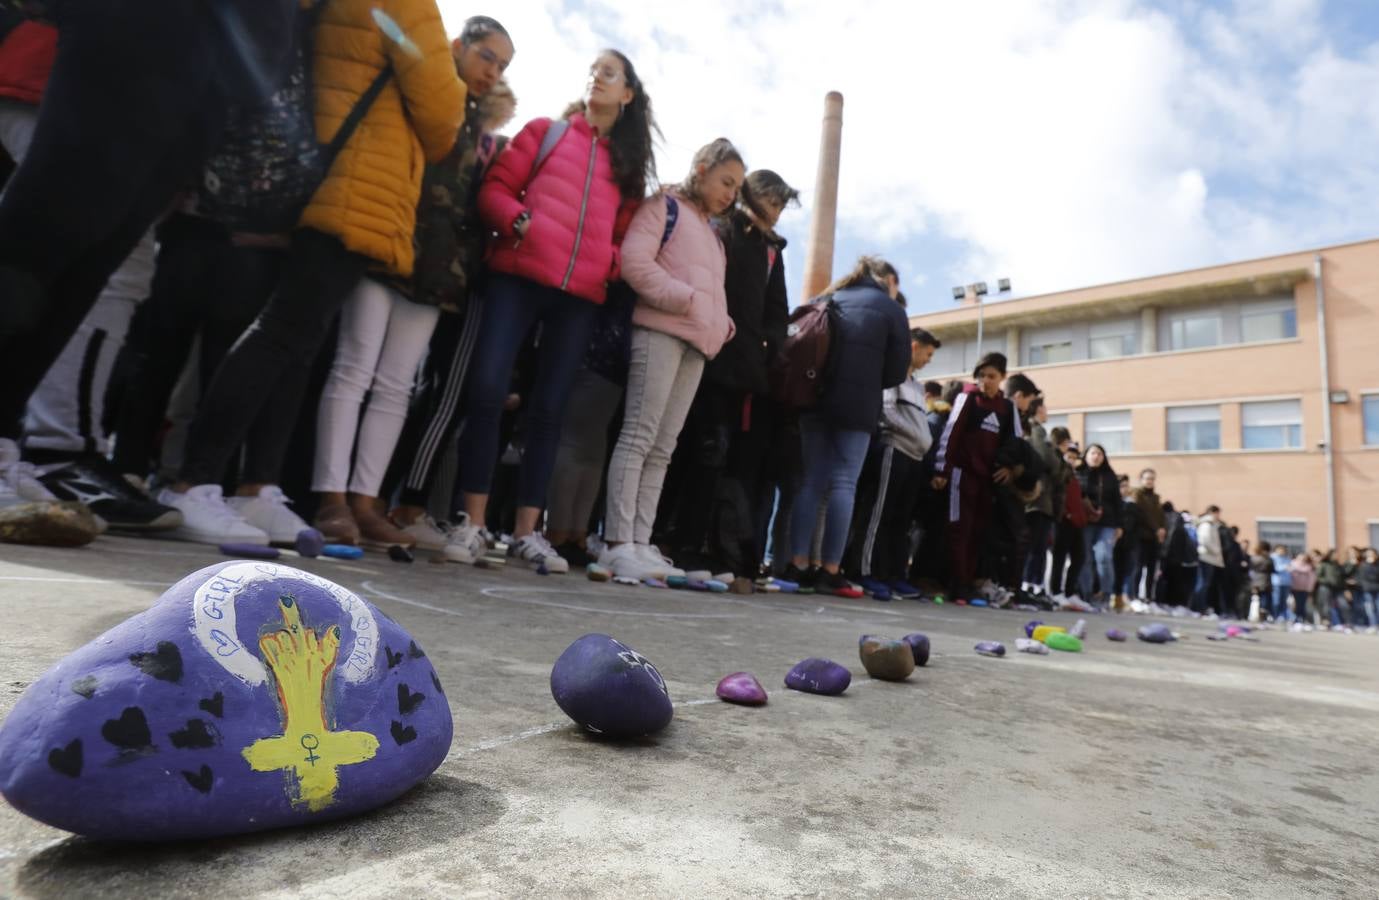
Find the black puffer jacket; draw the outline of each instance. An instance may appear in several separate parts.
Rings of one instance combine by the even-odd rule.
[[[875,283],[839,291],[834,296],[838,311],[833,335],[828,383],[819,402],[811,412],[832,429],[874,432],[879,421],[883,390],[900,384],[907,375],[911,356],[909,325],[903,308]]]
[[[1115,472],[1106,463],[1093,469],[1084,464],[1078,468],[1077,473],[1085,500],[1094,507],[1102,509],[1101,519],[1094,523],[1089,519],[1088,526],[1121,527],[1123,502],[1120,494],[1118,478]]]
[[[728,390],[764,394],[769,390],[767,379],[768,366],[785,338],[788,309],[783,256],[786,240],[756,226],[746,213],[739,210],[717,223],[717,231],[724,244],[727,260],[725,283],[728,313],[736,327],[736,334],[707,365],[704,377],[711,384]]]

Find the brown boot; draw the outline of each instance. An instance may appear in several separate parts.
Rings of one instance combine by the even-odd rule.
[[[360,530],[349,507],[344,504],[322,505],[318,510],[314,522],[315,527],[323,534],[327,543],[342,544],[352,546],[357,545],[360,539]]]
[[[363,509],[356,507],[354,514],[359,529],[360,539],[360,546],[381,549],[387,549],[394,546],[410,548],[416,543],[415,538],[392,523],[386,516],[374,509]]]

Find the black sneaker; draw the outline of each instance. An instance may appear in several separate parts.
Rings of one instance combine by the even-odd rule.
[[[788,564],[781,576],[782,580],[793,583],[797,586],[797,593],[806,594],[813,594],[817,580],[817,570],[813,569],[802,570],[793,564]]]
[[[113,529],[135,531],[163,531],[177,528],[183,523],[180,511],[155,501],[119,473],[110,462],[99,456],[87,456],[41,475],[41,481],[57,498],[82,502]]]
[[[586,568],[592,563],[596,561],[584,548],[573,542],[567,542],[555,547],[556,552],[569,563],[572,568]]]

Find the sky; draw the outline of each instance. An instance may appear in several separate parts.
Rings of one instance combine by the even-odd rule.
[[[658,152],[659,177],[670,184],[684,177],[695,149],[721,135],[737,143],[749,166],[774,169],[802,192],[802,205],[782,218],[791,303],[799,303],[825,93],[836,89],[845,95],[835,273],[847,270],[860,253],[881,253],[899,267],[912,314],[949,308],[954,285],[1009,277],[1016,296],[1027,296],[1379,236],[1379,8],[1373,0],[970,0],[960,3],[925,0],[678,0],[522,0],[494,9],[438,0],[452,35],[470,13],[494,14],[510,30],[517,52],[508,77],[520,101],[512,131],[531,118],[554,115],[582,93],[589,66],[601,47],[614,46],[630,56],[650,94],[665,139]]]

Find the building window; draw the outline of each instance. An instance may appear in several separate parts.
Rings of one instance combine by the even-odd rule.
[[[1067,429],[1069,418],[1067,414],[1049,414],[1045,423],[1046,431],[1051,434],[1054,428],[1059,427]]]
[[[1186,311],[1172,314],[1169,318],[1169,349],[1176,351],[1219,346],[1222,342],[1222,319],[1220,311],[1216,309]]]
[[[1072,336],[1065,328],[1055,331],[1034,332],[1029,335],[1026,353],[1026,365],[1038,365],[1073,361],[1074,357]]]
[[[1281,298],[1241,304],[1240,312],[1240,342],[1245,343],[1291,339],[1297,336],[1296,308],[1292,298]]]
[[[1368,395],[1362,397],[1362,409],[1364,440],[1364,444],[1368,446],[1379,446],[1379,395]]]
[[[1128,453],[1132,451],[1131,411],[1127,410],[1086,413],[1084,419],[1085,444],[1084,449],[1092,444],[1100,444],[1108,454]]]
[[[1259,541],[1268,541],[1273,547],[1284,546],[1292,556],[1307,550],[1307,527],[1305,521],[1295,520],[1275,520],[1259,519],[1257,523],[1257,536]]]
[[[1302,448],[1301,400],[1279,401],[1245,403],[1241,404],[1242,438],[1242,448],[1249,450],[1273,450]]]
[[[1107,359],[1133,355],[1139,351],[1138,324],[1136,320],[1117,320],[1108,322],[1095,322],[1090,325],[1088,336],[1088,354],[1091,359]]]
[[[1368,526],[1369,542],[1368,547],[1379,549],[1379,522],[1370,522]]]
[[[1220,409],[1218,405],[1167,408],[1167,450],[1174,452],[1191,452],[1214,451],[1220,449]]]

